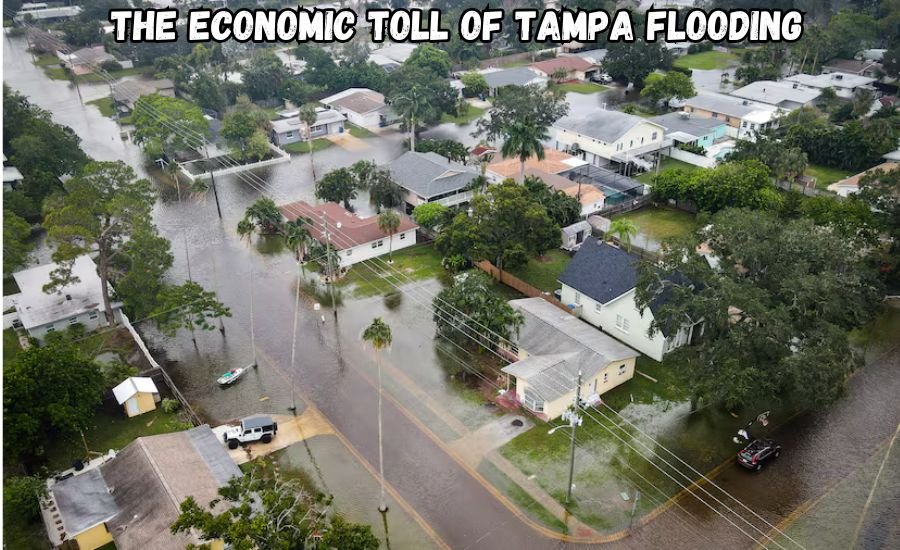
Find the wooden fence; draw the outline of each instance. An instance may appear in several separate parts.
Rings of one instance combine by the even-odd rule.
[[[540,297],[559,308],[568,313],[573,313],[570,309],[552,295],[537,288],[517,277],[496,267],[490,261],[486,261],[475,262],[475,266],[482,270],[496,280],[508,286],[529,297]]]
[[[606,217],[639,209],[649,204],[653,201],[653,196],[652,193],[643,195],[635,199],[629,200],[604,208],[596,214]]]

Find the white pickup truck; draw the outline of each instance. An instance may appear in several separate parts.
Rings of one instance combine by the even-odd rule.
[[[264,443],[269,443],[276,434],[278,429],[277,422],[273,421],[270,416],[256,415],[242,419],[240,425],[230,427],[223,435],[223,440],[229,449],[235,449],[240,445],[244,445],[251,442],[260,441]]]

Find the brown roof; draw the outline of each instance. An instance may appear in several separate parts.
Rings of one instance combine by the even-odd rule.
[[[853,59],[844,59],[836,58],[823,65],[824,67],[836,69],[842,72],[854,74],[860,74],[872,68],[877,68],[881,66],[879,63],[875,62],[864,61]]]
[[[848,187],[858,187],[860,179],[867,174],[880,169],[885,172],[891,172],[899,167],[900,167],[900,162],[888,161],[865,171],[836,182],[828,186],[829,188]]]
[[[323,213],[328,227],[332,234],[331,241],[336,250],[343,250],[371,242],[388,236],[378,226],[378,220],[377,216],[362,218],[347,210],[342,205],[335,203],[326,203],[319,205],[311,205],[303,201],[299,201],[278,207],[285,219],[293,221],[300,217],[310,220],[313,224],[309,229],[312,236],[320,242],[325,242],[322,219]],[[409,218],[401,214],[397,233],[407,231],[419,227]],[[339,222],[341,227],[337,228]]]
[[[202,426],[191,430],[139,438],[127,446],[111,461],[101,467],[103,478],[120,512],[106,524],[119,550],[183,550],[189,543],[199,543],[193,536],[171,533],[170,526],[177,519],[181,502],[191,495],[204,508],[218,496],[218,489],[226,484],[228,479],[242,474],[208,426]]]
[[[384,95],[370,90],[360,90],[338,99],[329,102],[330,105],[343,108],[347,110],[362,114],[378,110],[385,106]]]
[[[539,170],[526,167],[525,175],[539,178],[547,185],[556,190],[563,191],[566,195],[576,197],[579,192],[579,187],[578,183],[564,176],[549,173]],[[582,184],[580,187],[581,196],[580,201],[582,205],[588,205],[605,199],[605,194],[593,185],[589,184]]]
[[[535,157],[530,158],[525,162],[526,171],[533,169],[552,174],[557,174],[572,169],[575,165],[563,162],[575,158],[571,155],[554,149],[544,148],[545,159],[539,160]],[[498,159],[488,165],[487,169],[502,177],[518,177],[521,166],[520,160],[516,157]]]
[[[594,186],[589,184],[585,184],[581,186],[580,204],[584,205],[588,205],[605,200],[605,194]],[[578,185],[562,190],[567,195],[577,198],[579,191]]]
[[[538,62],[532,64],[531,67],[549,75],[559,69],[563,69],[567,71],[587,71],[597,66],[580,57],[574,56],[567,56],[565,57],[559,57]]]

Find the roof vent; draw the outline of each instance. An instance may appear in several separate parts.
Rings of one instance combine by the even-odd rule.
[[[793,82],[792,88],[794,89],[798,89],[799,84],[795,82],[794,84]]]
[[[843,80],[843,75],[841,74],[836,74],[835,76],[834,74],[834,79],[839,80]]]
[[[686,120],[690,118],[690,113],[683,111],[682,110],[679,114],[681,119],[682,119]]]
[[[72,300],[72,296],[70,294],[66,294],[65,297],[65,298],[67,301],[71,301]]]
[[[742,105],[746,106],[750,104],[749,103],[748,100],[744,99],[742,102]]]

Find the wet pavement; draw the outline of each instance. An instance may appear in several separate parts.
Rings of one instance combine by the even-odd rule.
[[[293,401],[301,415],[313,403],[340,435],[343,447],[331,436],[312,437],[308,448],[319,464],[340,472],[359,473],[360,458],[368,469],[377,462],[375,369],[371,350],[360,345],[359,334],[373,316],[382,315],[395,329],[394,349],[385,354],[385,474],[395,494],[435,532],[423,539],[424,527],[398,527],[394,548],[418,548],[430,544],[461,548],[560,548],[568,545],[531,524],[472,467],[456,459],[449,446],[462,430],[476,430],[496,417],[493,411],[467,403],[448,378],[445,361],[434,341],[430,312],[426,307],[440,283],[433,281],[406,286],[401,299],[388,300],[380,297],[358,300],[344,293],[336,324],[327,309],[324,324],[312,305],[323,298],[303,287],[296,367],[290,368],[291,323],[297,267],[277,241],[260,238],[249,244],[238,239],[235,228],[245,209],[261,192],[234,176],[217,179],[224,221],[218,220],[212,198],[178,200],[177,190],[163,184],[155,218],[162,234],[171,240],[176,261],[168,277],[173,281],[185,280],[188,251],[194,279],[216,292],[233,311],[222,336],[218,331],[198,333],[196,349],[187,333],[165,339],[146,322],[137,324],[180,387],[204,417],[215,424],[259,412],[283,415]],[[829,485],[852,474],[853,466],[874,456],[900,420],[897,347],[871,351],[869,365],[853,378],[847,397],[825,413],[805,415],[781,429],[775,436],[789,452],[760,474],[750,474],[728,464],[715,481],[773,524],[783,521],[792,510],[823,493]],[[5,41],[4,80],[81,135],[86,153],[101,160],[124,160],[144,174],[151,173],[137,147],[120,139],[117,126],[91,106],[82,106],[68,83],[48,80],[23,52],[21,40]],[[625,548],[751,548],[753,542],[725,520],[689,496],[662,512],[637,523],[633,534],[614,544]],[[259,172],[278,202],[313,198],[307,155],[293,157],[292,162]],[[364,158],[383,163],[401,154],[404,135],[389,133],[364,151],[348,151],[335,146],[314,154],[319,172]],[[215,378],[226,369],[251,363],[251,291],[259,367],[230,389],[216,387]],[[338,508],[371,509],[371,476],[357,495],[343,487]],[[82,95],[102,97],[105,87],[83,85]],[[301,443],[281,452],[298,458],[308,452]],[[389,521],[409,525],[411,513],[388,515]],[[354,201],[362,212],[370,212],[365,196]],[[742,513],[765,532],[764,524],[742,509]],[[744,525],[757,540],[763,536]],[[452,419],[444,418],[438,411],[449,411]],[[886,337],[897,343],[896,332]]]

